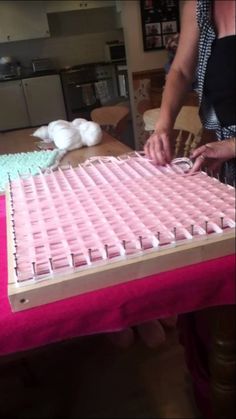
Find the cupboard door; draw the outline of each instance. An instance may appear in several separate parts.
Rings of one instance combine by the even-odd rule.
[[[29,126],[29,120],[22,86],[22,82],[18,80],[14,81],[8,81],[0,83],[0,129],[1,131],[25,127]]]
[[[44,76],[26,79],[23,80],[23,85],[30,121],[31,126],[36,126],[40,125],[47,124],[52,121],[59,119],[66,119],[66,115],[63,96],[60,78],[59,75],[50,75],[48,76]]]
[[[114,4],[116,4],[114,0],[78,0],[72,1],[68,0],[66,1],[62,1],[50,0],[52,1],[47,1],[47,13],[66,12],[64,11],[82,10],[91,9],[103,7],[111,7],[116,5]]]
[[[31,39],[49,37],[50,35],[46,11],[46,2],[42,1],[9,1],[0,1],[0,42],[10,42]]]

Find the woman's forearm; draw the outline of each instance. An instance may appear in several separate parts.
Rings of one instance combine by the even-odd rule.
[[[157,130],[159,127],[167,129],[173,128],[177,116],[184,102],[187,93],[191,88],[191,84],[193,83],[197,66],[199,38],[199,30],[196,17],[196,1],[189,0],[185,2],[182,17],[182,27],[180,35],[179,42],[175,57],[171,65],[170,70],[167,76],[166,84],[164,89],[161,106],[159,117],[157,124]]]
[[[235,158],[236,156],[236,137],[233,137],[228,140],[229,142],[230,148],[231,146],[232,154],[232,158]]]
[[[192,84],[192,80],[187,79],[185,75],[180,71],[175,69],[171,69],[167,77],[166,83],[163,94],[162,99],[159,117],[159,122],[156,123],[157,127],[160,121],[161,125],[169,128],[173,128],[176,118],[184,102],[187,93],[190,89]]]

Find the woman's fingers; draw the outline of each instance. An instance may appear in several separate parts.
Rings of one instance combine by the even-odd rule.
[[[218,141],[207,144],[204,145],[198,148],[193,152],[191,157],[196,158],[199,156],[203,153],[204,153],[205,157],[211,159],[215,159],[228,160],[235,157],[235,142],[233,138],[225,140],[219,141]]]
[[[213,142],[209,144],[206,144],[198,148],[192,153],[191,158],[195,159],[192,169],[188,172],[191,174],[199,171],[202,167],[206,167],[213,172],[216,173],[218,172],[221,165],[226,159],[232,158],[231,153],[232,155],[232,148],[231,144],[229,140],[223,140],[221,141]]]
[[[170,162],[171,158],[170,151],[169,139],[166,135],[162,135],[157,133],[153,133],[149,138],[146,143],[144,147],[144,151],[147,156],[157,164],[162,165],[164,165]]]
[[[190,157],[194,159],[199,157],[203,154],[201,153],[206,153],[206,149],[207,149],[206,145],[202,145],[204,146],[201,146],[194,150],[191,155],[192,156]],[[205,154],[204,155],[205,157]]]
[[[204,166],[206,162],[206,158],[204,154],[202,152],[196,159],[194,163],[192,168],[190,169],[189,174],[195,173],[195,172],[199,171],[202,167],[203,166]]]
[[[165,135],[163,135],[163,149],[167,164],[168,163],[170,163],[172,159],[170,144],[169,137],[168,137]]]

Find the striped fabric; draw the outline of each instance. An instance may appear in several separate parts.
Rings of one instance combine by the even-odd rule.
[[[197,8],[196,12],[197,16],[197,20],[200,30],[199,52],[198,61],[198,89],[200,109],[199,114],[204,127],[211,130],[215,130],[218,140],[221,140],[236,136],[236,124],[226,127],[222,127],[211,104],[209,103],[208,99],[204,94],[204,83],[208,60],[211,54],[212,44],[216,37],[216,35],[211,17],[213,0],[197,0]],[[228,178],[229,183],[233,182],[235,178],[235,158],[226,163],[225,164],[223,176]]]

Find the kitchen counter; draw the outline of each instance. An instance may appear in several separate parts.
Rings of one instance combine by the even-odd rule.
[[[59,74],[59,70],[50,70],[34,72],[32,70],[30,71],[26,71],[21,73],[20,75],[11,77],[5,79],[1,79],[0,77],[0,82],[5,82],[17,80],[22,80],[28,78],[32,78],[44,76],[51,75]]]
[[[26,70],[21,69],[21,74],[17,76],[10,77],[6,79],[1,79],[1,75],[0,78],[0,82],[5,82],[13,80],[21,80],[26,78],[30,78],[43,76],[50,75],[68,73],[72,73],[79,70],[88,69],[101,66],[113,66],[114,68],[121,65],[126,65],[126,61],[122,61],[118,62],[103,62],[87,63],[78,65],[70,66],[62,68],[50,70],[41,71],[33,72],[33,70],[29,68]]]
[[[103,66],[112,66],[116,67],[122,65],[127,65],[127,62],[124,60],[119,60],[121,61],[116,61],[112,62],[108,61],[104,61],[88,63],[80,64],[79,65],[67,66],[63,68],[60,69],[59,72],[65,72],[72,71],[85,68],[85,67],[87,68]]]

